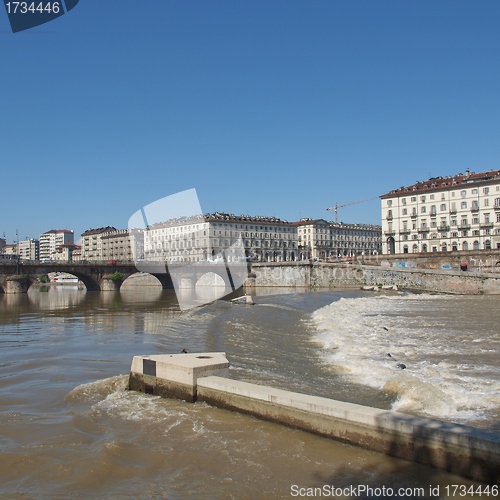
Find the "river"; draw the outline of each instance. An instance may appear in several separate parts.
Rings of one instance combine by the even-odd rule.
[[[495,296],[461,296],[350,291],[305,292],[283,289],[259,289],[253,306],[231,304],[222,300],[187,312],[179,312],[173,291],[149,287],[110,292],[87,292],[68,286],[32,289],[26,294],[0,296],[0,498],[45,499],[87,498],[256,499],[291,498],[298,487],[367,485],[412,488],[439,486],[473,483],[442,472],[243,415],[199,404],[164,399],[125,390],[133,355],[189,352],[226,351],[234,378],[310,394],[433,417],[500,431],[500,309]]]

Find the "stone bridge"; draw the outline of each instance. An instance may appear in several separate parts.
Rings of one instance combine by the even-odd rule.
[[[194,288],[201,277],[211,273],[218,275],[221,279],[220,284],[234,290],[239,288],[241,279],[236,276],[233,277],[224,264],[206,263],[199,263],[188,265],[167,266],[162,263],[141,263],[137,266],[132,262],[120,262],[113,264],[94,262],[57,262],[45,263],[35,262],[29,263],[5,262],[0,264],[0,293],[25,293],[33,283],[38,283],[41,277],[50,273],[67,273],[73,275],[83,282],[88,291],[95,291],[118,290],[124,280],[130,276],[139,272],[145,272],[156,277],[164,289],[174,288],[174,280],[178,288]],[[123,276],[122,280],[111,280],[112,275],[117,272]],[[246,280],[246,262],[243,267]]]

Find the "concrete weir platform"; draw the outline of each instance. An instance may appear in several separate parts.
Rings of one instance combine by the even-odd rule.
[[[218,352],[216,353],[195,353],[142,356],[137,356],[133,358],[129,382],[129,389],[169,398],[177,398],[192,402],[196,401],[197,382],[198,378],[216,375],[223,377],[229,377],[229,364],[224,353]]]
[[[462,425],[308,395],[273,388],[235,380],[229,378],[229,364],[224,353],[198,353],[134,357],[130,377],[130,389],[163,396],[183,399],[190,402],[203,401],[218,407],[250,414],[254,416],[400,458],[428,465],[466,477],[491,484],[500,484],[500,432],[478,429]]]

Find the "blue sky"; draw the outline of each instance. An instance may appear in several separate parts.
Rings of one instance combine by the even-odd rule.
[[[0,9],[0,161],[2,176],[0,231],[12,242],[18,229],[20,239],[35,237],[52,228],[74,229],[77,237],[86,229],[110,225],[125,229],[129,216],[146,204],[188,188],[196,188],[203,211],[276,216],[290,220],[308,217],[333,219],[325,207],[379,196],[392,189],[434,176],[500,168],[500,2],[493,0],[470,1],[299,0],[82,0],[72,11],[52,22],[12,35],[5,12]],[[339,209],[339,218],[346,222],[380,223],[380,203],[378,199]]]

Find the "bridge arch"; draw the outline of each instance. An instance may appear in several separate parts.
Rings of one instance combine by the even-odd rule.
[[[101,289],[100,283],[93,278],[93,277],[83,273],[77,271],[71,270],[73,271],[66,273],[72,275],[78,278],[85,286],[87,291],[100,291]]]
[[[214,287],[227,287],[231,288],[231,285],[227,276],[228,275],[224,276],[220,273],[212,271],[208,271],[197,278],[194,288],[206,286]]]

